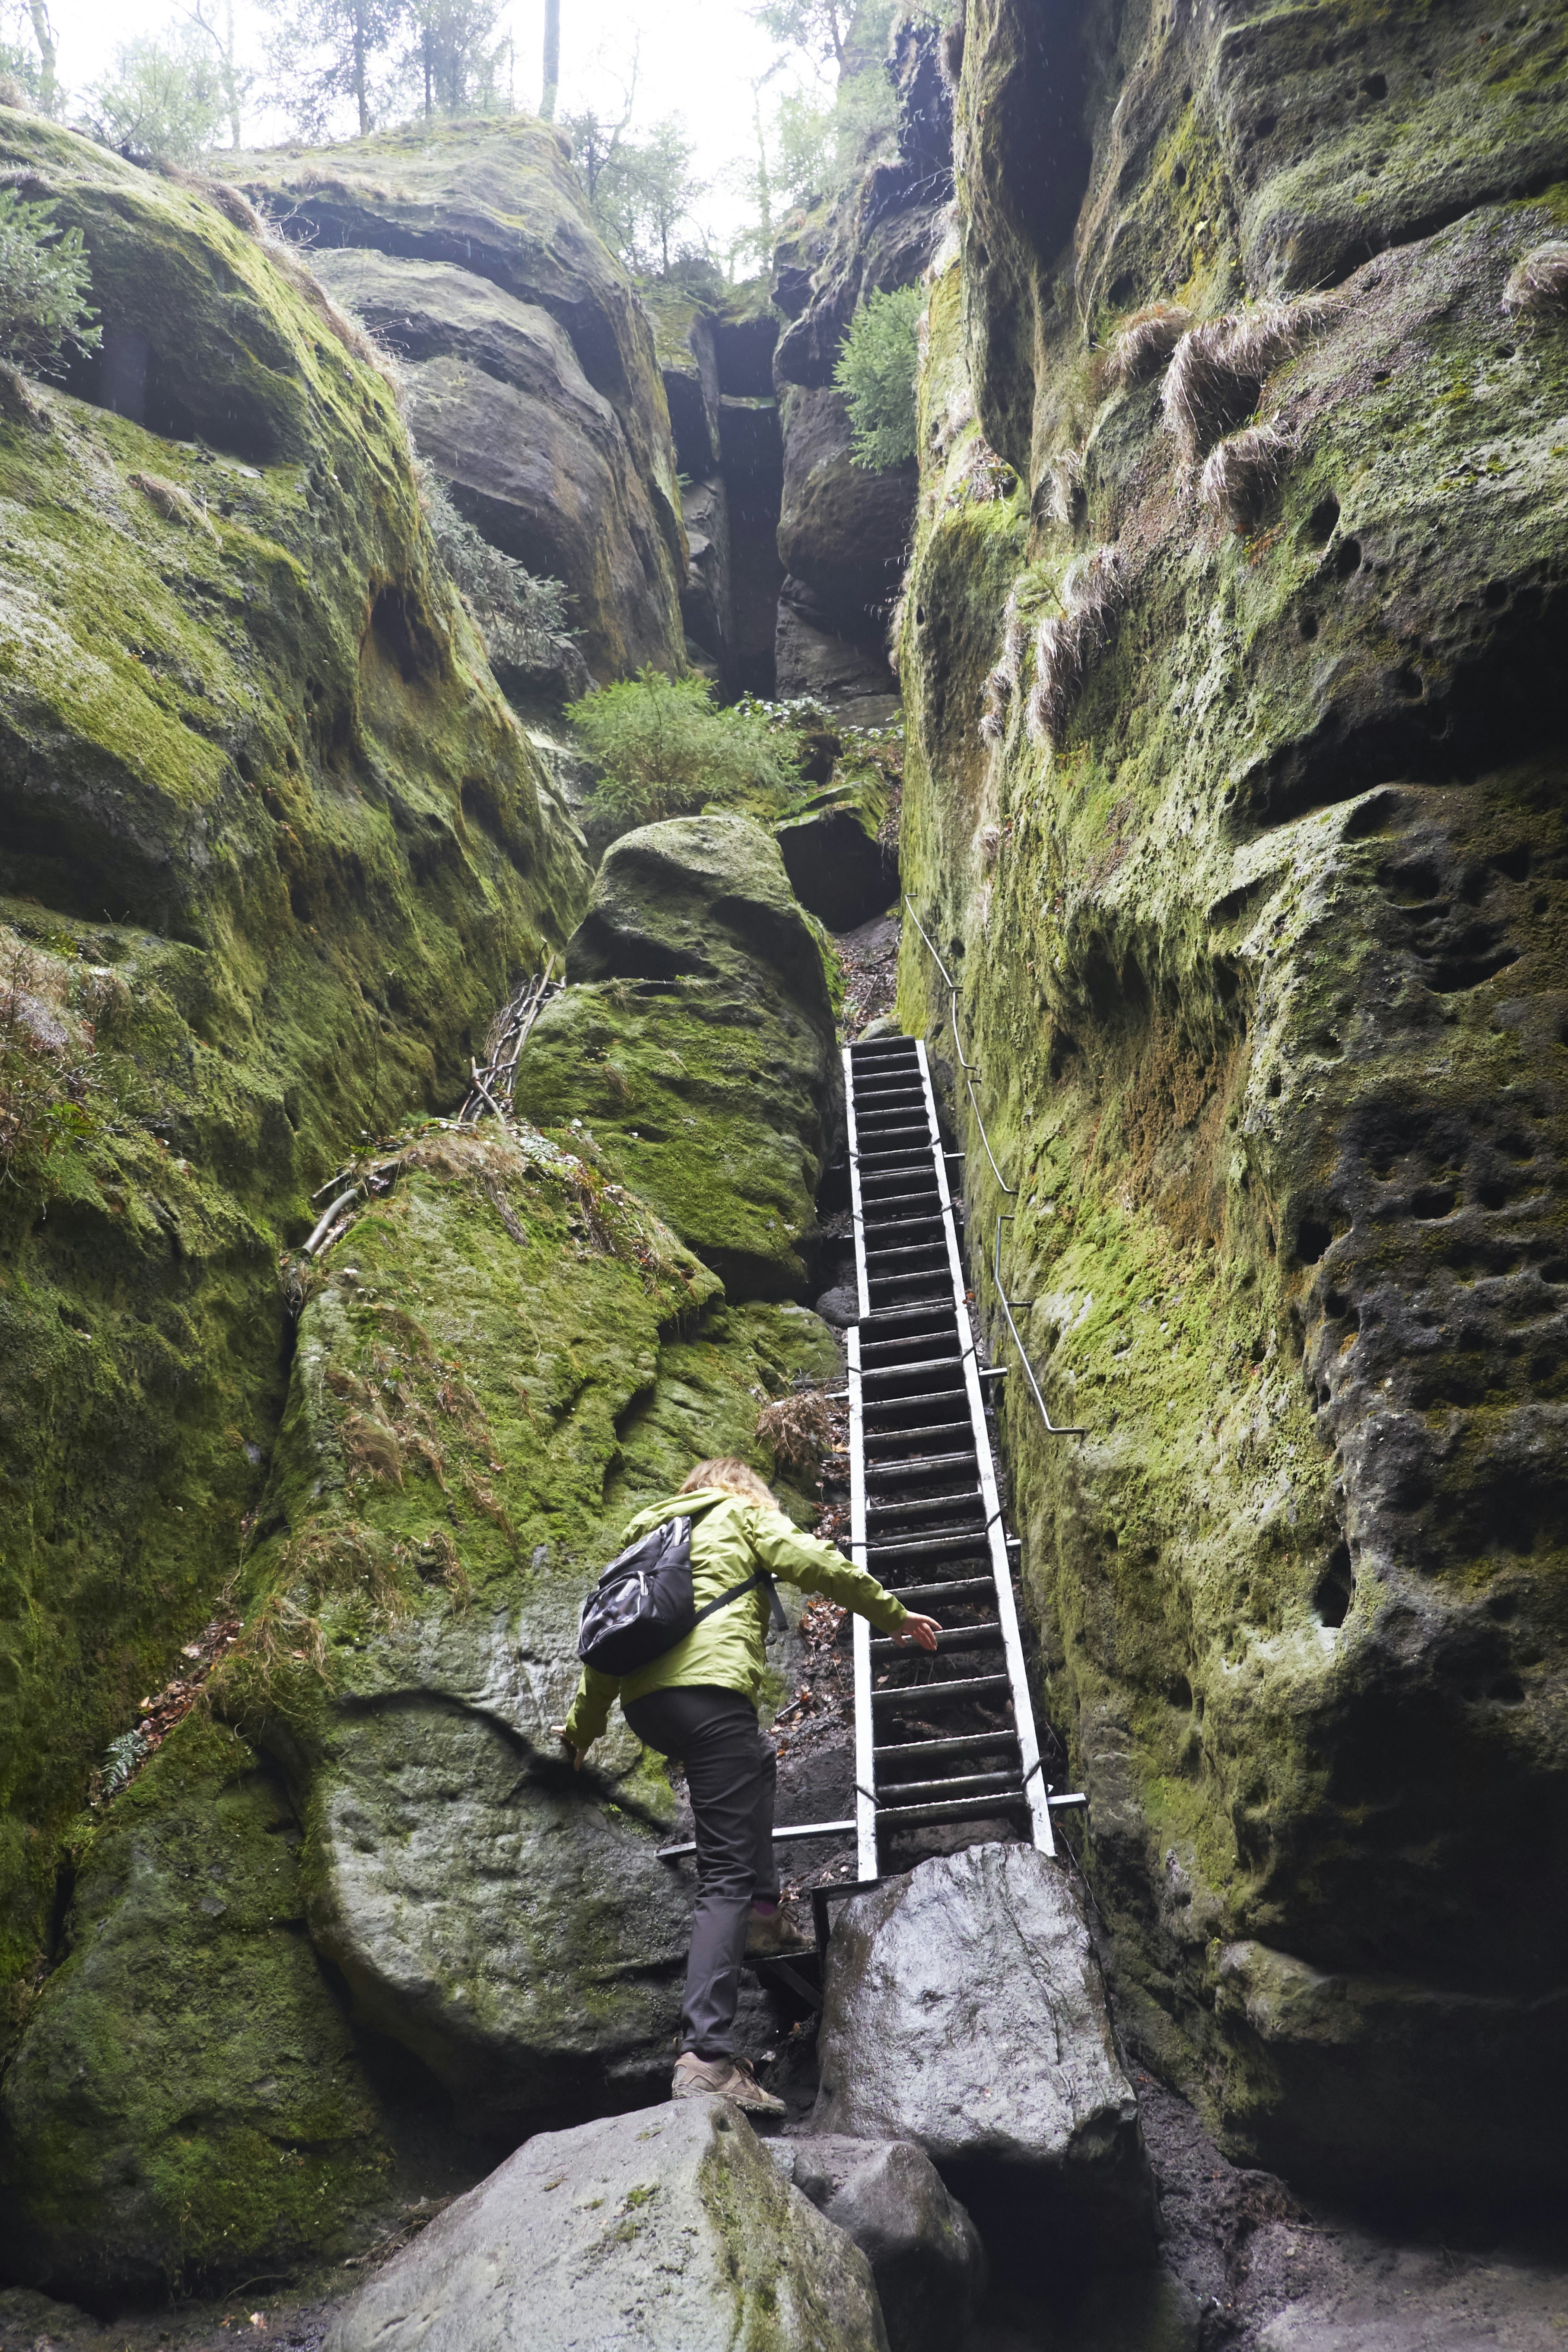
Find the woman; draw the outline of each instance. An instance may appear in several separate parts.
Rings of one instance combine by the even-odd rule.
[[[732,2053],[742,1958],[778,1952],[785,1941],[772,1843],[775,1757],[758,1728],[755,1702],[765,1675],[769,1599],[764,1585],[708,1615],[681,1643],[632,1675],[619,1679],[585,1667],[566,1724],[553,1727],[579,1769],[619,1696],[625,1719],[641,1740],[684,1765],[695,1816],[699,1881],[672,2096],[718,2094],[754,2112],[783,2114],[784,2105],[757,2084],[748,2063]],[[623,1531],[627,1546],[669,1517],[690,1514],[694,1594],[698,1609],[759,1570],[855,1610],[899,1642],[936,1648],[936,1622],[907,1612],[898,1600],[831,1546],[795,1528],[761,1480],[737,1457],[699,1462],[677,1494],[643,1511]]]

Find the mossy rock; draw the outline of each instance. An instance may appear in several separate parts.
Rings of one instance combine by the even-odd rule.
[[[444,123],[434,136],[423,123],[323,149],[283,150],[213,161],[254,199],[287,215],[296,233],[323,247],[348,246],[459,268],[526,305],[539,307],[565,331],[588,381],[612,404],[654,525],[656,541],[637,551],[648,568],[644,595],[664,620],[668,664],[681,666],[679,597],[687,562],[670,422],[648,318],[627,273],[599,236],[563,134],[546,123],[517,117]],[[605,606],[598,618],[607,631],[616,626],[614,610]]]
[[[569,987],[539,1017],[519,1065],[516,1099],[532,1118],[551,1126],[580,1117],[622,1181],[653,1203],[683,1240],[722,1276],[733,1295],[788,1296],[806,1284],[821,1172],[840,1129],[841,1077],[821,945],[791,891],[775,841],[760,824],[740,816],[711,815],[647,826],[622,837],[606,855],[585,919],[568,948]]]
[[[946,985],[906,926],[898,1011],[925,1035],[961,1134],[979,1300],[1002,1359],[1015,1351],[985,1265],[1003,1212],[1002,1276],[1054,1420],[1089,1430],[1070,1446],[1050,1436],[1019,1383],[1004,1402],[1025,1573],[1052,1712],[1091,1798],[1089,1863],[1125,2017],[1151,2061],[1196,2096],[1244,2159],[1380,2195],[1526,2198],[1563,2165],[1562,1915],[1540,1825],[1562,1819],[1565,1633],[1561,1320],[1564,831],[1557,659],[1568,549],[1562,465],[1568,345],[1560,320],[1511,320],[1501,297],[1520,255],[1561,231],[1563,103],[1552,36],[1469,6],[1396,19],[1346,4],[1242,27],[1205,22],[1117,47],[1113,16],[988,0],[968,17],[959,101],[963,246],[933,283],[920,422],[925,474],[900,661],[910,719],[902,852],[914,908],[962,987],[958,1017],[989,1144],[1017,1198],[998,1190],[953,1054]],[[1256,295],[1328,281],[1338,304],[1250,396],[1280,437],[1280,476],[1245,531],[1206,511],[1161,422],[1159,370],[1121,385],[1099,351],[1128,311],[1173,297],[1205,316]],[[1075,560],[1114,545],[1125,589],[1050,730],[1031,709],[1041,618],[1061,615]],[[1040,165],[1027,129],[1048,101],[1086,126]],[[1162,126],[1134,153],[1128,123]]]
[[[340,2003],[324,1979],[305,1931],[297,1822],[277,1774],[231,1729],[190,1717],[96,1830],[64,1927],[63,1950],[4,2081],[4,2259],[9,2274],[78,2296],[227,2276],[362,2246],[370,2217],[392,2208],[393,2149]]]
[[[849,930],[882,913],[898,896],[897,850],[881,838],[890,810],[885,779],[873,768],[856,773],[836,774],[831,783],[812,794],[800,815],[780,822],[774,829],[795,896],[832,932]]]
[[[388,384],[329,322],[319,289],[212,202],[36,119],[0,109],[0,159],[57,190],[61,225],[81,226],[108,330],[143,359],[141,425],[69,393],[39,386],[0,418],[8,598],[0,656],[0,952],[16,952],[102,1082],[91,1117],[63,1129],[37,1180],[0,1185],[0,1683],[7,1697],[0,1896],[5,2034],[21,2021],[55,1898],[58,1842],[99,1755],[212,1611],[259,1493],[284,1392],[287,1321],[276,1258],[315,1221],[309,1196],[366,1132],[456,1099],[496,1002],[575,923],[588,877],[424,529],[405,435]]]
[[[267,1511],[277,1529],[252,1569],[253,1623],[218,1696],[288,1768],[307,1822],[311,1931],[349,1983],[358,2018],[411,2048],[455,2094],[461,2111],[528,2128],[656,2089],[668,2065],[688,1927],[689,1890],[654,1855],[673,1800],[619,1718],[581,1776],[572,1774],[552,1734],[575,1688],[578,1607],[633,1512],[675,1487],[703,1454],[734,1451],[773,1467],[753,1436],[760,1399],[837,1364],[831,1336],[792,1306],[726,1306],[716,1278],[612,1180],[598,1153],[488,1125],[476,1135],[436,1134],[409,1148],[392,1187],[334,1246],[332,1273],[305,1310],[289,1409]],[[324,1675],[291,1651],[320,1648]]]

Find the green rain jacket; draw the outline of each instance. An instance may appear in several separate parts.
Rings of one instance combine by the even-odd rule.
[[[761,1568],[783,1580],[858,1612],[888,1634],[903,1627],[908,1613],[903,1603],[831,1545],[797,1530],[783,1513],[712,1487],[669,1497],[637,1515],[623,1530],[622,1546],[630,1545],[656,1525],[682,1514],[694,1514],[691,1551],[695,1600],[699,1609]],[[621,1679],[584,1666],[564,1733],[573,1747],[584,1750],[604,1731],[614,1698],[631,1702],[659,1689],[699,1685],[733,1689],[755,1703],[763,1682],[770,1606],[766,1588],[760,1587],[703,1620],[684,1641],[632,1675]]]

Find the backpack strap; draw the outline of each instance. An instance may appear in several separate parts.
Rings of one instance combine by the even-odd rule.
[[[705,1605],[695,1613],[694,1625],[757,1588],[763,1587],[768,1591],[775,1629],[789,1632],[789,1622],[781,1604],[773,1578],[766,1569],[758,1569],[752,1576]]]

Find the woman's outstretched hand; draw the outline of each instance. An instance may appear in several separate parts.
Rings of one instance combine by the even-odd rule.
[[[938,1633],[941,1630],[937,1621],[926,1616],[910,1613],[903,1625],[893,1637],[897,1643],[905,1644],[912,1641],[924,1650],[933,1652],[936,1649]]]
[[[561,1743],[572,1759],[574,1769],[580,1771],[587,1753],[586,1749],[577,1748],[570,1738],[564,1725],[550,1726],[552,1733]]]

